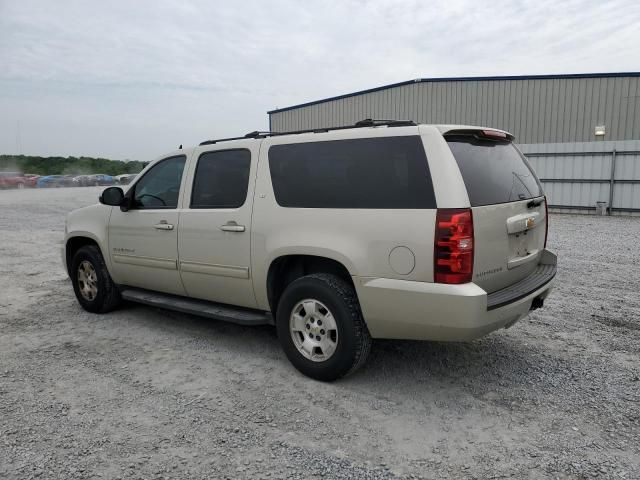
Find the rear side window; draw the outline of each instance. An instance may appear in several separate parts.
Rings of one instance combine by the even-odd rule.
[[[238,208],[244,204],[247,196],[251,158],[250,151],[245,149],[208,152],[201,155],[197,164],[193,186],[191,202],[191,208]]]
[[[271,147],[268,154],[271,176],[276,200],[282,207],[323,208],[402,209],[435,209],[435,198],[430,174],[423,146],[419,136],[401,136],[277,145]]]
[[[460,169],[469,197],[471,206],[478,206],[505,203],[534,198],[543,195],[541,186],[532,169],[526,159],[514,146],[511,142],[505,141],[488,140],[472,134],[445,136]]]

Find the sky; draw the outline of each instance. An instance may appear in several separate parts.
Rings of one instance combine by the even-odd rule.
[[[268,130],[268,110],[411,79],[432,77],[640,71],[640,2],[633,0],[577,1],[540,0],[530,1],[324,0],[285,1],[145,0],[76,1],[70,0],[0,0],[0,154],[96,156],[115,159],[151,160],[182,145],[192,146],[206,139],[241,135],[254,130]]]

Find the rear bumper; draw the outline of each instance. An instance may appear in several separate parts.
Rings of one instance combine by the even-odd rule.
[[[381,278],[353,277],[364,317],[373,338],[406,339],[446,341],[462,341],[475,339],[495,330],[510,326],[528,314],[535,299],[543,300],[551,291],[556,270],[557,259],[553,253],[545,250],[538,268],[532,275],[505,289],[488,295],[483,289],[473,283],[450,285]]]

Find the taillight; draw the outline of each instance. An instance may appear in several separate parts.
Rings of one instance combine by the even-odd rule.
[[[434,281],[438,283],[457,284],[470,282],[472,278],[473,268],[474,247],[472,214],[471,209],[437,209],[434,252]]]
[[[544,199],[545,207],[545,232],[544,243],[544,247],[545,249],[547,245],[548,231],[549,222],[548,209],[547,197],[545,195]]]

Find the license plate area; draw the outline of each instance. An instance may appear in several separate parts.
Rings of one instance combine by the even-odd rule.
[[[541,223],[539,212],[528,212],[511,217],[507,220],[507,224],[509,251],[507,266],[511,269],[537,259],[539,251],[538,233],[537,228]]]

